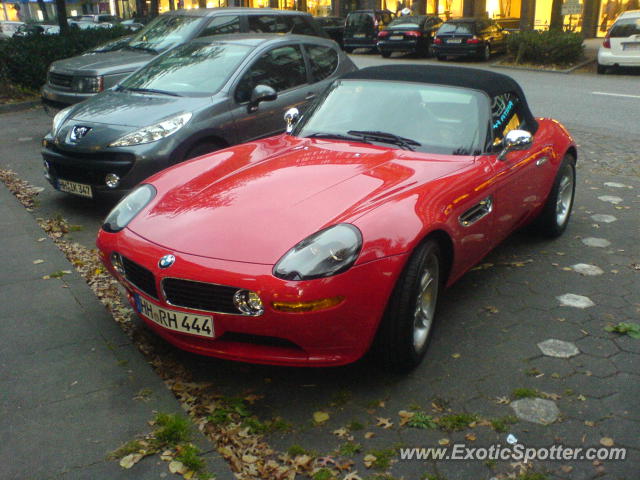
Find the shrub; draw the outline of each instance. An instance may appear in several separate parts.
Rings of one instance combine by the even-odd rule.
[[[45,84],[48,67],[54,61],[75,56],[130,33],[122,27],[116,27],[109,29],[104,28],[81,30],[72,28],[66,35],[35,35],[31,36],[5,39],[0,41],[0,84],[10,82],[20,87],[32,90],[37,90]]]
[[[545,31],[541,32],[533,30],[534,31],[524,31],[511,34],[508,38],[507,45],[508,51],[515,59],[515,63],[529,63],[547,65],[566,65],[579,61],[583,56],[584,47],[582,37],[576,33],[553,30]]]

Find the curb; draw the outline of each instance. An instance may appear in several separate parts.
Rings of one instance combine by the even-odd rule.
[[[41,105],[41,100],[39,99],[37,100],[33,100],[21,102],[5,104],[0,104],[0,114],[13,112],[25,110]]]
[[[512,65],[504,65],[499,62],[492,63],[490,66],[494,68],[500,68],[518,70],[540,72],[548,73],[567,74],[571,73],[578,69],[583,67],[596,61],[596,59],[589,59],[581,62],[567,69],[559,70],[549,70],[542,68],[537,68],[520,66]]]

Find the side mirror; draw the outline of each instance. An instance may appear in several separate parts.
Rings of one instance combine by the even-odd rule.
[[[512,151],[529,149],[533,142],[533,138],[530,132],[523,130],[511,130],[506,135],[502,142],[502,149],[497,158],[499,160],[504,160],[508,152]]]
[[[300,116],[298,108],[292,107],[285,112],[284,119],[286,123],[286,132],[291,133]]]
[[[277,92],[272,87],[265,85],[256,85],[251,94],[250,101],[248,105],[248,112],[255,112],[259,104],[264,101],[274,101],[277,97]]]

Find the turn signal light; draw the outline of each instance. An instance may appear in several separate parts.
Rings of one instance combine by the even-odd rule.
[[[341,303],[345,297],[341,296],[336,296],[336,297],[304,302],[273,302],[273,308],[277,311],[293,313],[301,313],[321,310],[333,307]]]

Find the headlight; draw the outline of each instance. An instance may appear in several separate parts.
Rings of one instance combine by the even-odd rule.
[[[128,146],[148,143],[153,142],[166,137],[174,133],[184,126],[192,117],[192,113],[184,113],[170,118],[161,122],[141,129],[122,137],[109,145],[115,147]]]
[[[104,78],[101,76],[79,76],[73,78],[72,89],[77,92],[86,93],[97,93],[103,91],[104,87]]]
[[[111,233],[115,233],[125,228],[130,222],[155,196],[157,192],[155,188],[149,184],[143,184],[137,188],[121,200],[113,209],[106,218],[102,226],[104,230]]]
[[[59,128],[66,119],[70,112],[73,106],[69,106],[61,110],[53,117],[51,134],[54,138],[57,134]]]
[[[359,255],[362,245],[362,237],[360,232],[355,226],[348,224],[339,224],[320,231],[308,237],[290,250],[278,261],[274,268],[273,273],[276,277],[288,280],[308,280],[316,278],[328,277],[345,271],[351,267]]]

